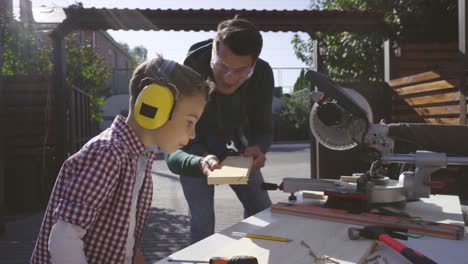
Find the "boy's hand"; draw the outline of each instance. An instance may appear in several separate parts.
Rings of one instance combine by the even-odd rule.
[[[214,155],[208,155],[199,161],[199,166],[204,175],[207,176],[215,169],[219,169],[220,167],[219,159]]]
[[[145,260],[143,254],[139,248],[136,248],[134,253],[133,260],[133,264],[144,264],[145,262]]]
[[[258,170],[263,167],[265,166],[266,158],[266,157],[263,152],[262,152],[258,146],[250,146],[246,148],[243,155],[243,156],[250,157],[250,156],[254,158],[254,162],[252,166],[252,170]]]

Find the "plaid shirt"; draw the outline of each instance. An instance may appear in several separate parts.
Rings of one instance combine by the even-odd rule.
[[[124,263],[125,257],[125,247],[127,236],[133,188],[136,176],[137,161],[140,154],[148,155],[148,161],[144,181],[139,194],[137,205],[135,235],[135,247],[139,243],[150,208],[152,197],[152,186],[151,169],[156,153],[151,151],[144,146],[122,117],[116,117],[111,127],[92,139],[78,152],[64,162],[52,192],[30,263],[52,263],[48,249],[48,242],[51,229],[58,219],[81,227],[87,230],[86,234],[83,239],[85,254],[89,263]]]

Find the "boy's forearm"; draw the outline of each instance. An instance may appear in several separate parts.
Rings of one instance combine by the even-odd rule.
[[[86,264],[87,260],[84,251],[84,244],[82,239],[86,233],[86,230],[76,225],[72,224],[59,220],[52,227],[48,243],[48,247],[50,255],[51,255],[52,263]]]

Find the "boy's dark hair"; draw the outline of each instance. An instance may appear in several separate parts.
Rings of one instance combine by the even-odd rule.
[[[156,57],[145,61],[136,67],[132,75],[129,86],[131,99],[131,107],[133,107],[137,98],[144,86],[141,81],[146,78],[151,78],[156,79],[159,77],[165,77],[168,82],[176,87],[176,94],[174,95],[176,100],[184,97],[188,97],[198,95],[203,95],[206,101],[214,85],[210,82],[205,80],[196,72],[190,68],[184,65],[176,64],[169,76],[160,76],[159,69],[164,59],[161,55],[156,55]]]
[[[262,37],[260,33],[256,27],[249,21],[244,19],[238,18],[237,16],[232,19],[223,21],[219,24],[217,29],[217,33],[214,40],[217,49],[220,43],[227,47],[234,53],[237,55],[243,56],[248,55],[252,56],[254,60],[258,59],[262,48],[263,42]]]

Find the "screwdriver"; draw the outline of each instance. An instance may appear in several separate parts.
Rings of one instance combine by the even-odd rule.
[[[209,261],[199,260],[191,260],[173,259],[169,259],[166,261],[171,262],[178,262],[199,263],[220,264],[258,264],[258,261],[256,257],[250,256],[235,256],[230,258],[220,257],[211,257]]]

